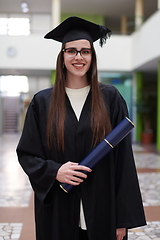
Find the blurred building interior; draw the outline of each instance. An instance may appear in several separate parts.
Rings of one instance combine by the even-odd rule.
[[[70,16],[78,16],[107,27],[112,30],[112,35],[103,48],[100,48],[98,42],[95,43],[95,48],[97,53],[99,81],[105,83],[114,85],[118,89],[125,99],[127,103],[130,117],[137,127],[133,130],[132,138],[134,151],[148,224],[148,227],[130,232],[130,239],[160,239],[160,136],[160,29],[159,25],[160,21],[160,0],[105,0],[80,0],[29,0],[25,1],[13,0],[0,0],[0,117],[0,182],[4,181],[4,184],[0,183],[1,194],[0,195],[0,240],[5,239],[18,239],[23,240],[34,239],[32,208],[33,203],[32,198],[32,192],[26,178],[17,164],[14,150],[22,130],[26,112],[29,103],[35,93],[45,88],[51,87],[54,83],[56,64],[56,59],[61,47],[60,43],[50,40],[44,39],[44,35],[66,18]],[[14,179],[13,176],[12,171],[14,171]]]
[[[100,24],[105,25],[112,30],[112,36],[103,49],[99,49],[97,41],[95,47],[97,51],[99,74],[99,81],[106,83],[115,85],[123,95],[127,102],[130,116],[136,124],[137,128],[134,132],[133,137],[133,142],[150,141],[155,143],[158,151],[160,148],[160,131],[158,123],[160,119],[159,92],[159,62],[160,54],[159,43],[160,31],[158,25],[160,16],[159,7],[159,0],[130,0],[132,1],[122,0],[115,2],[110,0],[104,1],[91,0],[93,2],[66,0],[29,1],[24,2],[5,0],[7,1],[0,1],[0,36],[1,40],[0,75],[0,134],[7,131],[12,131],[11,123],[13,120],[13,126],[17,122],[17,127],[13,127],[13,131],[20,131],[23,125],[23,117],[25,110],[27,104],[35,93],[40,90],[51,86],[54,81],[56,61],[56,57],[61,47],[58,42],[44,40],[44,35],[68,16],[76,15]],[[16,122],[14,115],[12,121],[11,111],[7,109],[6,98],[19,94],[19,105],[15,106],[17,117]],[[16,83],[21,76],[21,85],[25,87],[20,88],[20,84]],[[8,81],[14,82],[7,84],[7,90],[4,86]],[[26,84],[28,84],[28,90],[26,90]],[[144,136],[149,137],[144,140]],[[22,81],[28,81],[26,82],[22,84]],[[12,92],[15,87],[15,93]]]

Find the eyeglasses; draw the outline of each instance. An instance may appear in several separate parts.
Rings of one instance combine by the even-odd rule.
[[[80,53],[80,55],[84,58],[85,58],[89,57],[92,53],[93,50],[89,48],[84,48],[79,51],[77,49],[73,48],[65,48],[67,49],[63,49],[63,53],[64,51],[69,57],[73,57],[77,56],[78,53]]]

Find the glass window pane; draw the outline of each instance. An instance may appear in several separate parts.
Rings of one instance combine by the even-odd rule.
[[[0,79],[0,91],[1,91],[3,95],[8,96],[20,96],[18,95],[22,92],[24,93],[28,92],[29,88],[28,82],[28,78],[25,76],[15,76],[9,75],[7,76],[1,76]]]
[[[8,21],[8,19],[6,18],[0,18],[0,35],[7,35]]]
[[[11,35],[24,35],[26,36],[30,34],[30,26],[29,19],[27,18],[9,18],[8,27],[8,34]]]

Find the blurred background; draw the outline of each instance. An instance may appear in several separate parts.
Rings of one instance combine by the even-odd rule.
[[[0,0],[0,102],[0,133],[21,131],[26,109],[30,100],[34,94],[41,89],[50,87],[54,82],[56,58],[61,46],[60,43],[44,39],[44,35],[63,20],[70,16],[79,16],[86,19],[105,26],[112,30],[112,37],[102,49],[95,43],[98,58],[99,78],[101,82],[115,85],[123,95],[127,102],[130,116],[136,124],[137,127],[133,135],[133,142],[150,141],[155,143],[157,150],[160,150],[160,128],[158,124],[160,120],[160,101],[158,97],[160,94],[160,29],[159,25],[160,21],[160,0],[99,0],[45,0],[24,1],[20,0]]]
[[[61,47],[61,43],[44,39],[45,34],[69,16],[77,16],[107,27],[112,30],[112,35],[102,49],[96,41],[95,46],[97,54],[99,82],[115,85],[126,100],[130,117],[137,126],[132,132],[133,147],[143,200],[148,223],[148,227],[130,232],[129,239],[152,239],[160,240],[160,134],[160,14],[160,0],[44,0],[0,0],[0,240],[9,239],[34,240],[33,198],[31,189],[28,180],[18,163],[15,151],[23,126],[26,112],[33,95],[40,90],[51,87],[54,83],[56,63],[56,59]]]

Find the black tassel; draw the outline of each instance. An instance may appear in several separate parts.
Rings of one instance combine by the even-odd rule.
[[[107,39],[110,38],[111,34],[112,34],[111,30],[110,30],[107,28],[103,26],[100,26],[100,39],[99,43],[101,47],[105,44]]]

